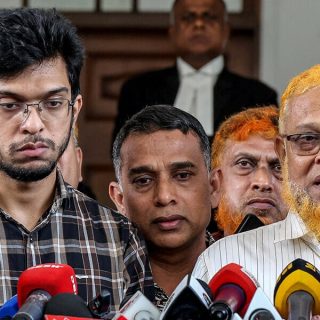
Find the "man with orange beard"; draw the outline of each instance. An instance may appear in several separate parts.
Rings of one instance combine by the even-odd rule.
[[[287,213],[287,208],[281,197],[281,169],[279,159],[275,151],[275,141],[278,134],[278,111],[275,106],[251,108],[231,116],[221,124],[215,136],[212,147],[212,156],[211,163],[213,171],[213,181],[214,191],[212,195],[212,208],[217,208],[216,219],[220,232],[215,233],[215,238],[233,234],[246,215],[254,214],[266,225],[284,219]]]
[[[276,141],[276,148],[283,166],[283,175],[285,192],[284,197],[290,209],[286,219],[257,229],[224,238],[211,246],[201,254],[193,271],[193,275],[208,282],[217,271],[226,264],[233,262],[239,264],[250,272],[257,280],[269,299],[273,301],[274,290],[277,278],[288,264],[298,258],[303,258],[320,270],[320,147],[320,65],[316,65],[298,75],[290,81],[282,97],[279,118],[279,129],[280,135]]]

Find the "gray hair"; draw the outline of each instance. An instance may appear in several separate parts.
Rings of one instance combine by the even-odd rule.
[[[167,105],[155,105],[151,106],[147,106],[128,120],[118,133],[114,142],[112,156],[115,173],[117,180],[120,185],[121,168],[122,164],[121,153],[121,149],[124,142],[132,133],[142,133],[146,134],[156,132],[162,130],[179,130],[183,133],[193,132],[198,137],[200,148],[203,154],[205,164],[209,173],[210,169],[210,145],[209,140],[202,126],[198,120],[190,114],[180,109]]]

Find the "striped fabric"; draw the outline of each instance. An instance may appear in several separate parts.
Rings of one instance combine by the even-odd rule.
[[[277,278],[286,266],[296,258],[301,258],[313,264],[320,270],[320,244],[312,234],[306,230],[305,226],[299,217],[293,213],[289,213],[285,220],[253,230],[224,238],[216,242],[203,252],[199,258],[193,271],[194,276],[207,282],[211,281],[210,280],[217,271],[227,264],[233,262],[242,266],[253,275],[269,298],[272,303],[273,301],[274,289]]]
[[[1,304],[17,293],[17,281],[22,271],[31,266],[50,262],[68,264],[74,268],[77,278],[79,295],[86,301],[90,301],[104,289],[110,290],[113,299],[111,307],[112,312],[117,310],[122,300],[134,294],[137,290],[141,290],[150,300],[154,299],[153,283],[148,260],[145,251],[145,244],[141,241],[136,229],[125,217],[103,206],[64,183],[60,173],[58,173],[57,185],[58,187],[53,205],[43,216],[36,227],[30,233],[7,214],[0,209],[0,302]]]

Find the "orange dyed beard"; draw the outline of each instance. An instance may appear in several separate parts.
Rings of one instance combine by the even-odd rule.
[[[234,233],[241,222],[242,221],[245,214],[236,210],[233,210],[224,196],[222,196],[217,210],[215,219],[217,222],[218,226],[222,231],[223,229],[224,236],[226,236]]]
[[[282,170],[283,170],[283,198],[286,203],[290,209],[295,212],[299,215],[309,231],[313,232],[317,239],[320,240],[320,203],[315,203],[307,193],[307,192],[300,187],[289,181],[288,166],[287,160],[285,160]]]

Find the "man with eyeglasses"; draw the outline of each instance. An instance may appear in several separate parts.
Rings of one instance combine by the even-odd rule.
[[[0,305],[17,293],[17,282],[22,271],[31,266],[46,263],[57,263],[68,264],[74,268],[77,279],[79,295],[86,301],[90,301],[105,289],[111,293],[110,318],[119,307],[122,302],[139,290],[143,291],[149,299],[153,299],[153,283],[144,244],[133,225],[123,216],[87,197],[64,182],[61,174],[57,167],[57,162],[66,148],[82,105],[79,83],[80,73],[84,58],[84,49],[73,25],[54,10],[26,9],[0,10],[0,228],[1,232],[0,253]]]
[[[316,65],[298,75],[290,81],[282,96],[279,120],[279,135],[276,141],[276,149],[281,161],[283,172],[283,178],[284,198],[288,205],[289,212],[285,220],[237,235],[233,235],[222,239],[210,247],[200,256],[193,272],[196,277],[208,281],[223,266],[231,262],[238,263],[253,274],[269,298],[273,301],[274,290],[277,278],[288,264],[297,258],[301,258],[313,264],[316,268],[320,269],[320,143],[320,65]]]

